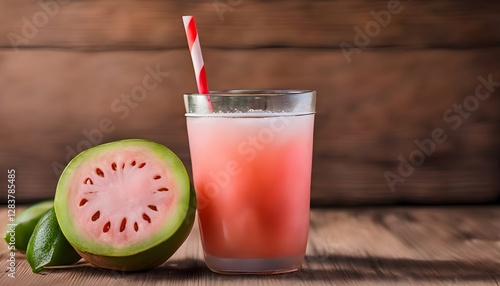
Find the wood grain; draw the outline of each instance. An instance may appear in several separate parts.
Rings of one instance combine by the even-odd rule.
[[[6,276],[5,270],[0,272],[0,285],[121,285],[309,285],[492,285],[498,285],[500,279],[500,209],[496,206],[477,207],[365,208],[313,209],[311,214],[309,239],[305,262],[301,271],[275,276],[247,276],[237,275],[225,276],[212,273],[205,267],[197,223],[188,239],[170,260],[154,270],[136,273],[125,273],[96,269],[83,262],[78,265],[66,268],[46,270],[42,275],[33,274],[22,255],[17,256],[17,277],[13,279]],[[0,244],[0,260],[5,262],[9,254],[3,240]],[[0,212],[0,229],[2,233],[6,223],[6,211],[3,207]]]
[[[285,47],[329,48],[339,49],[342,42],[354,45],[355,27],[365,30],[366,25],[374,20],[371,12],[387,11],[388,0],[322,1],[290,1],[284,0],[262,1],[255,0],[229,1],[225,0],[209,1],[156,1],[111,0],[95,1],[71,1],[67,4],[59,4],[56,12],[43,18],[47,13],[33,0],[8,1],[2,0],[0,4],[0,46],[9,49],[13,46],[7,35],[12,32],[26,39],[13,41],[21,47],[50,47],[98,50],[107,49],[166,49],[187,47],[180,17],[187,14],[195,15],[204,47],[219,48],[247,48],[276,46]],[[497,46],[500,42],[500,3],[496,1],[441,0],[437,1],[403,1],[398,1],[402,11],[391,15],[391,19],[376,33],[370,40],[368,48],[389,47],[422,48],[472,48]],[[25,22],[40,23],[35,32],[23,31],[28,26]],[[47,2],[58,3],[53,0],[43,0]],[[218,12],[217,7],[226,12]]]
[[[362,52],[348,65],[341,51],[316,51],[279,49],[228,51],[205,49],[210,85],[212,89],[274,89],[291,88],[317,90],[318,96],[315,139],[312,194],[313,204],[342,204],[410,202],[488,202],[498,196],[499,186],[498,170],[500,131],[500,89],[495,90],[455,131],[451,123],[443,121],[443,113],[474,93],[480,75],[487,77],[491,73],[495,81],[500,81],[500,48],[451,51],[434,50]],[[84,133],[98,128],[103,119],[109,119],[115,128],[111,133],[103,133],[100,142],[140,137],[160,142],[175,151],[190,169],[189,153],[181,93],[196,90],[188,51],[117,51],[111,52],[45,51],[26,50],[18,53],[0,52],[0,84],[2,88],[0,100],[0,169],[17,168],[19,198],[52,197],[58,177],[51,166],[55,162],[64,166],[88,140]],[[434,128],[442,128],[449,137],[445,142],[436,145],[435,152],[403,182],[396,185],[396,191],[392,192],[383,176],[385,171],[397,172],[400,155],[407,159],[417,147],[413,141],[429,139]],[[113,102],[125,107],[122,97],[141,84],[148,67],[157,68],[169,75],[141,101],[132,101],[128,116],[113,109]]]

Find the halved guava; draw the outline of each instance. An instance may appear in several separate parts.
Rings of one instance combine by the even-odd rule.
[[[60,177],[55,194],[54,207],[61,230],[72,246],[89,262],[95,266],[110,269],[129,271],[153,268],[163,263],[177,250],[187,237],[193,225],[196,208],[196,200],[194,191],[190,189],[189,177],[183,164],[177,156],[167,147],[153,142],[140,139],[129,139],[100,145],[87,150],[76,156],[67,166]]]

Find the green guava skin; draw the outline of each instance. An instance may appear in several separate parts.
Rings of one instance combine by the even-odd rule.
[[[14,223],[14,231],[10,232],[8,228],[5,233],[4,240],[9,244],[12,236],[15,235],[15,250],[24,253],[26,252],[29,240],[37,224],[40,219],[49,209],[53,207],[53,200],[48,200],[37,203],[28,207],[19,214],[15,219]]]
[[[54,204],[56,215],[62,231],[68,241],[81,256],[93,266],[101,268],[123,271],[140,271],[154,268],[162,264],[172,256],[187,238],[191,231],[194,223],[196,211],[196,197],[194,189],[190,186],[189,177],[184,166],[178,157],[170,150],[164,146],[153,142],[141,139],[128,139],[99,145],[83,152],[76,156],[67,166],[61,175],[57,186]],[[176,229],[169,230],[172,234],[159,243],[151,246],[150,248],[137,250],[132,247],[124,253],[110,255],[100,247],[93,241],[85,241],[76,236],[70,219],[68,219],[69,213],[67,206],[67,182],[74,168],[92,154],[92,149],[99,148],[103,150],[123,146],[132,144],[139,144],[155,150],[163,158],[168,158],[169,163],[174,165],[177,178],[183,182],[180,182],[181,192],[189,192],[189,202],[187,205],[185,199],[182,205],[186,206],[185,215],[182,216],[182,221]]]

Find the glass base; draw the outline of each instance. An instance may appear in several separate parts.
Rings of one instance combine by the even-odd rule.
[[[278,274],[296,271],[300,269],[304,260],[304,256],[298,256],[274,258],[221,258],[209,255],[205,255],[205,261],[209,269],[214,272],[222,274]]]

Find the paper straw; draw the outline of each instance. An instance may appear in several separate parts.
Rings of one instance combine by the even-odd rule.
[[[197,84],[199,94],[209,94],[209,90],[204,65],[199,38],[194,18],[193,16],[182,16],[183,20],[188,43],[194,68]],[[208,97],[210,111],[212,111],[212,105]]]

